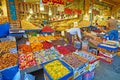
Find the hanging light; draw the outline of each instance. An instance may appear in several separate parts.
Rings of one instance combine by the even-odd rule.
[[[89,17],[87,13],[84,15],[84,20],[89,20]]]
[[[52,11],[50,7],[49,10],[49,11],[48,15],[51,16],[52,15]]]
[[[32,14],[33,14],[33,12],[32,8],[30,8],[29,13]]]
[[[40,0],[40,11],[44,11],[44,6],[42,2],[42,0]]]

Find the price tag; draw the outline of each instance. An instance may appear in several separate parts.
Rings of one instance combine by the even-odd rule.
[[[37,34],[37,38],[38,37],[41,35]]]
[[[45,36],[48,36],[48,34],[45,34]]]
[[[52,37],[53,36],[56,34],[52,33]]]
[[[27,40],[26,45],[30,45],[30,41],[29,43]]]
[[[65,55],[61,54],[61,58],[65,57],[63,56]]]

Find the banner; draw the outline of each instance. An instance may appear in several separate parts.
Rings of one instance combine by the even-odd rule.
[[[64,0],[42,0],[43,4],[48,4],[49,3],[53,5],[55,4],[59,4],[64,5],[65,1],[64,3]]]

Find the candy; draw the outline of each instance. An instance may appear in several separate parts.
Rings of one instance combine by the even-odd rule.
[[[23,52],[25,54],[29,52],[32,52],[32,49],[30,45],[22,44],[19,45],[19,50]]]
[[[45,65],[45,68],[46,70],[53,79],[53,80],[57,80],[62,77],[68,74],[69,72],[69,71],[60,61],[56,60],[54,61],[49,63]]]
[[[20,69],[25,69],[36,65],[36,59],[35,61],[33,53],[28,53],[30,54],[20,54],[19,59]]]

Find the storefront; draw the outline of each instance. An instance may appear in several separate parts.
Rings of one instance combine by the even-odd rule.
[[[109,32],[108,30],[102,27],[107,26],[107,18],[110,16],[115,18],[115,16],[119,17],[120,13],[120,9],[118,8],[115,10],[115,1],[112,5],[111,1],[106,2],[106,0],[101,1],[93,0],[36,0],[1,0],[0,3],[0,80],[93,80],[97,74],[95,74],[101,65],[100,63],[111,65],[114,61],[114,56],[120,56],[119,44],[119,40],[115,40],[115,35],[112,34],[112,36],[108,34]],[[115,14],[114,9],[117,13]],[[96,27],[96,22],[98,24]]]

